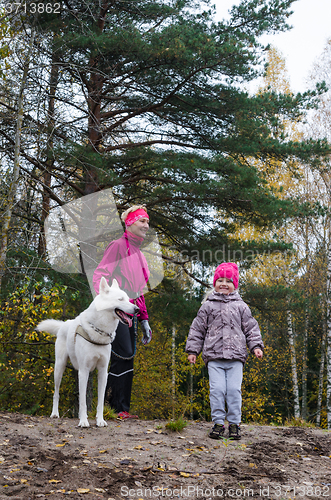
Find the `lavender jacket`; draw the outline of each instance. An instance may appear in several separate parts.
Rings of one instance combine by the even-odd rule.
[[[138,316],[139,321],[148,320],[148,315],[144,297],[142,293],[150,274],[146,259],[140,249],[143,239],[129,232],[124,232],[122,237],[110,243],[106,249],[100,263],[94,273],[93,278],[93,283],[96,293],[99,293],[99,285],[102,275],[106,278],[110,285],[114,278],[118,281],[120,288],[126,291],[131,299],[130,301],[135,303],[140,309]]]
[[[199,355],[202,350],[202,357],[206,365],[211,360],[225,359],[232,360],[239,360],[245,363],[248,356],[247,347],[252,352],[257,348],[264,349],[263,343],[259,327],[257,322],[253,317],[247,304],[243,301],[238,292],[234,292],[227,295],[213,291],[208,297],[199,310],[198,313],[191,326],[188,337],[185,350],[189,354]]]

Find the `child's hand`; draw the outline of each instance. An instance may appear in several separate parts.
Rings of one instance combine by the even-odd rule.
[[[255,356],[259,359],[262,359],[263,355],[263,351],[261,349],[257,348],[255,350],[254,348],[254,352]]]
[[[189,354],[188,356],[188,360],[191,364],[195,364],[196,360],[196,355],[192,354]]]

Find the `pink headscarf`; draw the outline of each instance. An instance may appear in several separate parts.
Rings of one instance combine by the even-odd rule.
[[[125,221],[125,226],[128,227],[130,226],[142,218],[146,218],[149,219],[149,217],[147,213],[144,209],[138,209],[134,211],[129,213]]]
[[[214,276],[213,285],[214,287],[217,280],[218,279],[223,277],[229,279],[233,282],[235,289],[239,288],[238,287],[239,281],[239,275],[238,266],[234,263],[230,262],[226,262],[221,264],[216,268]]]

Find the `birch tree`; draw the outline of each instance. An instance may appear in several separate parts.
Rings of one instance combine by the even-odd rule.
[[[1,290],[2,279],[5,271],[8,240],[8,233],[10,228],[10,224],[12,216],[12,212],[16,202],[16,194],[18,189],[20,169],[20,159],[21,139],[24,108],[24,92],[26,87],[29,70],[33,54],[33,47],[35,35],[35,32],[31,32],[29,41],[26,53],[23,56],[24,60],[22,73],[18,91],[16,111],[17,115],[16,120],[16,126],[14,152],[13,169],[11,176],[9,178],[8,194],[5,211],[2,217],[0,255],[0,288]]]
[[[314,226],[314,236],[324,247],[326,258],[326,268],[325,270],[326,278],[324,294],[325,300],[326,330],[325,335],[326,349],[327,385],[326,389],[327,397],[327,421],[328,429],[331,429],[331,222],[330,218],[331,200],[331,165],[327,159],[322,170],[312,173],[315,183],[318,187],[318,194],[319,198],[327,208],[323,217],[320,217],[320,224]],[[330,90],[321,97],[318,109],[313,113],[309,122],[308,135],[315,137],[327,137],[331,142],[331,128],[330,124],[331,110],[331,93]],[[330,89],[331,80],[329,70],[331,62],[331,38],[327,43],[322,54],[315,63],[310,76],[310,82],[325,80],[326,83]],[[319,394],[318,411],[320,414],[320,401],[323,384],[324,364],[324,359],[323,340],[322,345],[321,362],[319,386]]]

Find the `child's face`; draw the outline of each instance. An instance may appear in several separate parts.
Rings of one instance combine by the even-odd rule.
[[[235,288],[233,283],[230,279],[223,277],[224,278],[220,278],[215,282],[215,286],[214,288],[216,292],[225,294],[227,295],[233,292],[234,292]]]

